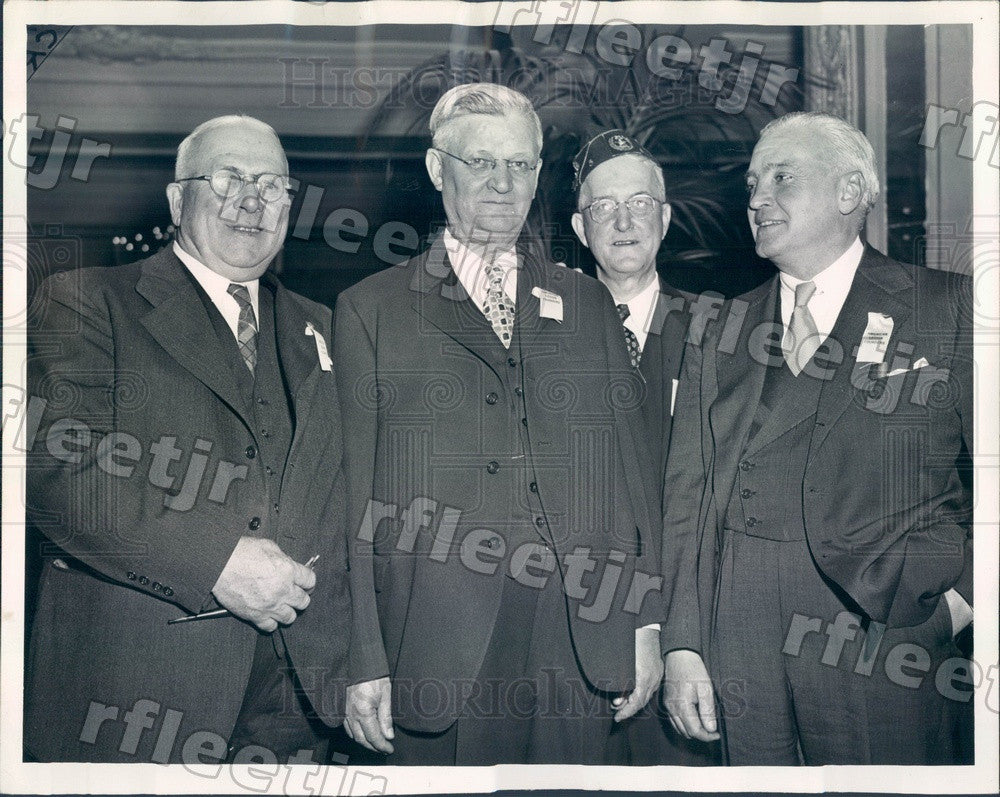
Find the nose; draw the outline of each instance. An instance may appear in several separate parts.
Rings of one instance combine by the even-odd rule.
[[[237,207],[250,213],[256,212],[262,204],[256,185],[252,184],[245,184],[238,195],[237,200]]]
[[[629,230],[633,225],[633,220],[630,212],[629,212],[626,204],[623,202],[618,205],[614,215],[615,223],[614,225],[616,230],[622,232]]]
[[[508,193],[512,188],[512,179],[508,163],[504,161],[498,161],[492,170],[487,184],[498,193],[503,194]]]
[[[748,202],[748,207],[752,210],[756,210],[766,205],[770,205],[771,201],[770,193],[766,191],[762,184],[758,183],[749,189]]]

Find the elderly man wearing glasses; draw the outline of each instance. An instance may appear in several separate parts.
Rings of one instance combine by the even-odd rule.
[[[172,247],[131,265],[56,275],[42,285],[30,340],[29,382],[46,409],[28,466],[29,521],[48,538],[26,673],[25,755],[41,761],[232,763],[325,762],[326,726],[337,724],[337,683],[342,683],[351,609],[347,576],[339,407],[327,343],[333,334],[330,310],[284,289],[267,269],[284,243],[289,207],[287,158],[273,129],[256,119],[228,115],[201,124],[181,143],[167,196],[178,235]]]
[[[441,195],[446,224],[424,253],[400,266],[380,272],[341,294],[336,307],[335,363],[342,399],[354,529],[351,570],[356,622],[351,648],[359,682],[349,689],[346,729],[358,743],[389,754],[387,764],[622,763],[625,729],[615,725],[645,706],[662,671],[657,632],[645,626],[661,619],[657,575],[659,528],[658,485],[637,410],[642,381],[629,363],[613,302],[598,282],[550,261],[522,231],[536,189],[542,144],[541,123],[527,98],[503,86],[481,83],[458,86],[442,96],[429,119],[433,139],[425,160],[431,182]]]
[[[609,290],[621,320],[621,329],[633,364],[646,383],[642,411],[658,460],[657,479],[662,482],[671,428],[673,402],[689,320],[690,299],[666,283],[656,272],[657,253],[671,221],[671,207],[666,200],[664,174],[652,154],[621,129],[610,129],[590,138],[573,160],[578,211],[572,215],[572,225],[581,242],[591,250],[596,262],[597,279]],[[657,714],[658,701],[652,701],[628,728],[630,763],[642,765],[669,764],[710,764],[717,758],[717,746],[687,741],[667,724],[667,718]],[[665,652],[689,644],[668,629],[663,630]],[[705,734],[701,742],[710,741],[713,735]],[[665,594],[672,585],[664,585]]]

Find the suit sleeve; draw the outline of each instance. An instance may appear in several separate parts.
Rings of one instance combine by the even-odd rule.
[[[698,583],[698,554],[702,508],[708,484],[707,456],[703,449],[704,431],[702,427],[703,403],[710,401],[703,386],[704,348],[688,342],[684,351],[677,393],[663,488],[664,511],[661,560],[666,621],[661,625],[661,649],[664,654],[677,649],[689,649],[700,653],[702,649]]]
[[[334,370],[337,376],[344,432],[345,456],[344,461],[347,478],[348,534],[348,555],[353,611],[353,626],[349,678],[354,684],[389,675],[389,669],[382,639],[374,589],[373,529],[365,529],[365,516],[371,505],[377,440],[377,418],[375,404],[376,355],[374,341],[356,307],[347,294],[338,298],[335,313],[334,349]]]
[[[116,362],[116,324],[100,287],[90,280],[61,279],[58,274],[39,287],[39,313],[33,321],[29,337],[28,383],[33,400],[44,408],[27,465],[27,516],[34,526],[66,553],[104,578],[178,604],[195,613],[211,601],[211,591],[239,538],[239,532],[221,523],[219,517],[196,511],[182,512],[164,508],[164,491],[149,483],[144,462],[138,461],[153,441],[140,439],[123,426],[117,409],[120,374]],[[133,462],[122,462],[123,450],[133,455]],[[148,375],[156,374],[154,363]],[[129,477],[122,475],[132,465]]]

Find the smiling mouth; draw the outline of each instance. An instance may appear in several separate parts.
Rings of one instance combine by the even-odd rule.
[[[784,223],[784,222],[777,220],[767,220],[760,222],[755,222],[758,229],[761,229],[775,226]]]
[[[251,234],[251,235],[259,233],[263,231],[262,228],[254,226],[234,225],[230,227],[233,231],[244,234]]]
[[[634,239],[625,239],[621,240],[613,241],[612,244],[614,246],[629,246],[638,244],[638,241]]]

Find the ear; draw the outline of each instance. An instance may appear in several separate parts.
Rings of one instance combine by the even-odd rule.
[[[576,211],[571,218],[571,225],[578,238],[583,245],[589,249],[589,245],[586,234],[585,225],[582,213]]]
[[[437,190],[441,192],[443,183],[442,176],[442,155],[432,148],[430,148],[426,151],[425,158],[425,166],[432,183]]]
[[[166,193],[170,210],[173,225],[178,228],[181,226],[181,221],[183,202],[183,188],[179,183],[171,182],[166,186]]]
[[[663,240],[669,228],[669,226],[672,216],[672,209],[670,203],[664,203],[661,210],[662,230],[661,240]]]
[[[838,183],[838,204],[840,211],[843,215],[850,215],[859,207],[865,194],[866,186],[864,178],[859,171],[853,171],[841,177]]]

